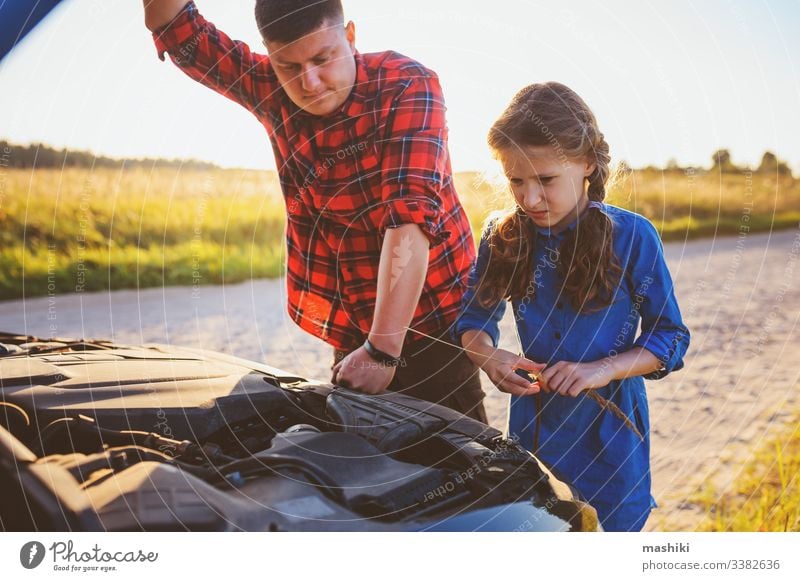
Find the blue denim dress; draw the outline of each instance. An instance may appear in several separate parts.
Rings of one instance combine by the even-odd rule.
[[[613,221],[613,250],[625,274],[611,304],[602,310],[586,314],[578,313],[560,291],[562,283],[557,273],[561,242],[569,231],[577,226],[577,220],[558,233],[531,225],[530,235],[535,239],[533,279],[534,296],[512,301],[520,345],[525,357],[540,363],[595,361],[624,352],[638,345],[658,356],[663,368],[645,376],[625,379],[596,390],[599,395],[615,403],[644,436],[642,440],[620,420],[583,395],[575,398],[545,393],[523,397],[511,396],[508,432],[551,468],[556,475],[570,481],[597,510],[605,531],[639,531],[656,505],[651,495],[649,414],[644,379],[659,379],[683,367],[683,360],[691,334],[683,323],[657,231],[645,217],[614,206],[595,203],[586,211],[603,211]],[[475,299],[476,283],[488,265],[490,253],[484,232],[454,333],[457,340],[468,329],[484,330],[497,346],[499,338],[498,323],[505,312],[506,300],[485,308]]]

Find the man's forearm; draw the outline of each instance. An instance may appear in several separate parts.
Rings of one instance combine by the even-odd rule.
[[[162,27],[172,21],[180,12],[189,0],[143,0],[144,4],[145,20],[145,25],[149,30],[154,31]]]
[[[388,229],[385,234],[381,254],[378,277],[376,305],[369,339],[378,349],[395,356],[400,356],[407,329],[413,318],[427,275],[430,243],[417,224],[406,224],[399,227]]]

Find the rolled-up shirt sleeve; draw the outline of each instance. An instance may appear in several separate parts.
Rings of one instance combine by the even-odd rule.
[[[500,337],[499,324],[503,317],[506,307],[506,300],[499,300],[495,304],[483,306],[478,300],[477,295],[478,283],[488,267],[491,254],[487,237],[490,226],[484,231],[479,245],[478,254],[469,275],[468,282],[468,287],[463,296],[460,312],[452,328],[452,337],[458,345],[462,335],[469,330],[479,330],[487,333],[493,342],[494,348],[498,346]]]
[[[153,32],[153,37],[159,58],[165,61],[165,53],[169,55],[174,64],[190,77],[254,112],[256,108],[278,88],[276,83],[271,83],[268,72],[269,56],[252,53],[244,42],[233,40],[205,19],[199,12],[194,2],[190,1],[170,23]]]
[[[649,350],[658,358],[662,365],[660,369],[644,376],[647,379],[660,379],[684,366],[683,358],[688,348],[690,340],[690,333],[683,321],[674,291],[673,282],[665,261],[661,241],[655,228],[648,220],[642,218],[636,221],[637,232],[631,272],[634,289],[634,299],[638,305],[641,318],[641,333],[633,345]]]
[[[448,239],[451,234],[444,226],[446,218],[442,209],[441,193],[446,181],[452,179],[447,144],[447,132],[444,100],[438,79],[430,73],[422,73],[403,81],[404,88],[398,98],[392,104],[387,129],[379,146],[383,151],[381,164],[382,182],[381,200],[385,211],[380,230],[382,234],[387,229],[410,223],[417,224],[428,238],[432,247]]]

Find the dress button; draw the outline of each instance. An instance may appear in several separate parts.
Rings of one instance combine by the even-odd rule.
[[[555,332],[555,338],[560,340],[561,338],[561,333],[559,332]]]

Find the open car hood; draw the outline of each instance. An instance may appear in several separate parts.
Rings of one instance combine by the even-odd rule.
[[[7,530],[599,530],[595,511],[528,452],[497,430],[444,407],[396,393],[371,396],[309,380],[269,366],[219,353],[160,345],[126,346],[100,341],[48,340],[0,334],[0,524]]]

